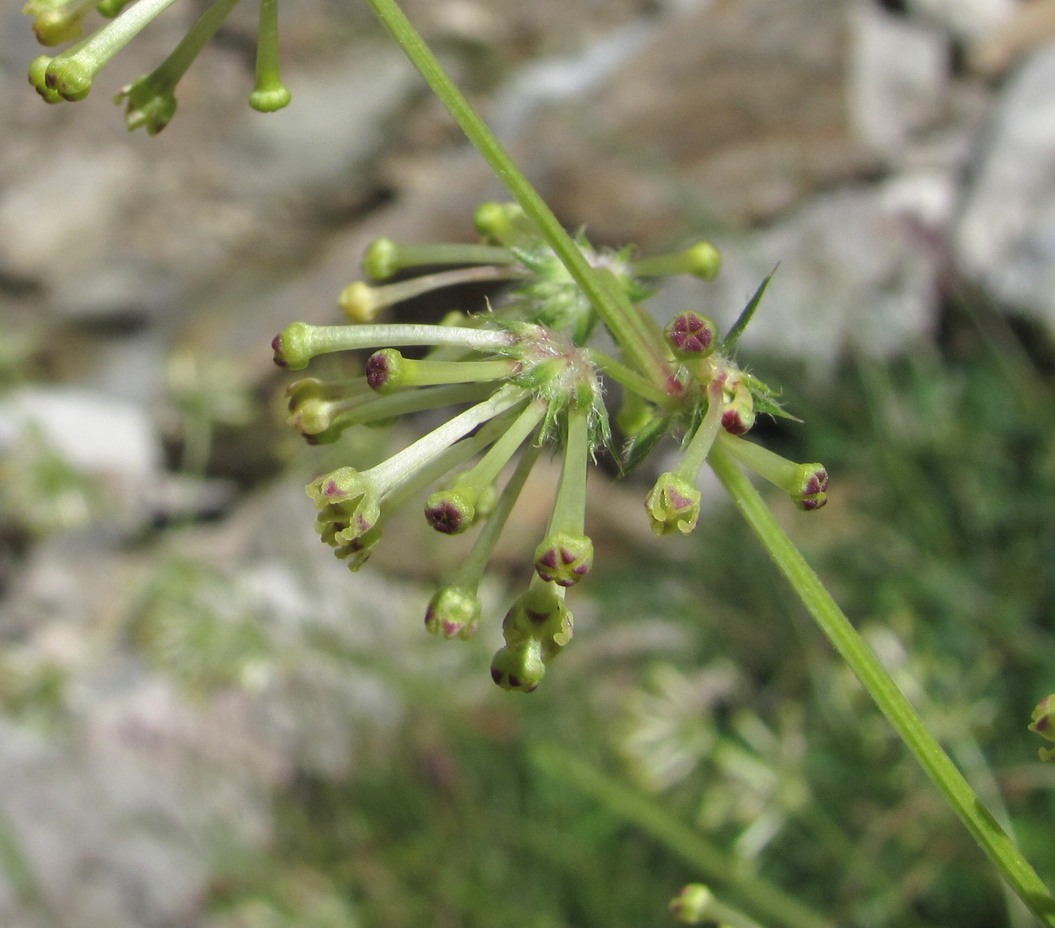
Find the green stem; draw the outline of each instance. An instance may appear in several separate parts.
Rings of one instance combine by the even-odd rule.
[[[827,638],[858,677],[861,683],[933,782],[1014,891],[1045,926],[1055,926],[1055,899],[919,718],[907,700],[776,521],[765,502],[722,445],[715,445],[708,461],[744,517]]]
[[[767,923],[792,928],[832,928],[830,922],[755,873],[666,810],[650,797],[614,779],[569,752],[551,745],[538,745],[532,758],[541,768],[564,784],[592,796],[627,821],[641,828],[694,867],[710,881],[720,883],[736,894],[739,905]]]
[[[484,158],[514,199],[537,226],[545,239],[594,307],[619,346],[641,371],[647,373],[661,388],[666,386],[669,371],[662,345],[652,344],[640,331],[618,300],[611,282],[595,272],[579,248],[504,148],[447,75],[440,64],[394,0],[369,0],[374,11],[450,113],[469,140]]]

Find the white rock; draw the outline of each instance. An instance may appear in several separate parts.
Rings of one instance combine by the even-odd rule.
[[[898,159],[903,156],[906,144],[917,132],[935,124],[942,117],[948,89],[948,52],[946,38],[935,29],[905,18],[890,15],[870,4],[856,7],[852,20],[853,39],[849,83],[851,117],[856,129],[870,146],[887,158]]]
[[[19,389],[0,403],[0,450],[19,440],[28,428],[38,429],[50,446],[73,466],[90,473],[146,480],[161,467],[162,451],[151,420],[144,410],[134,404],[80,389],[35,386]]]
[[[813,361],[821,367],[835,362],[849,347],[871,357],[891,357],[932,330],[935,310],[934,289],[937,256],[922,246],[926,237],[919,221],[903,204],[904,191],[888,198],[883,187],[844,190],[820,197],[773,227],[729,243],[718,241],[726,261],[718,279],[710,285],[678,278],[651,303],[662,320],[685,308],[696,308],[714,317],[723,330],[730,325],[767,273],[780,265],[742,342],[747,349]]]

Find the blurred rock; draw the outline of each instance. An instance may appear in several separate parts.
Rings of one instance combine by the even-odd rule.
[[[961,212],[954,230],[955,253],[964,274],[981,284],[997,301],[1042,320],[1049,328],[1055,328],[1055,94],[1055,45],[1033,56],[1003,89],[984,137],[977,150],[977,158],[964,195]]]
[[[853,50],[849,67],[850,117],[861,138],[889,164],[896,164],[906,155],[906,146],[923,131],[941,124],[945,116],[950,75],[950,52],[944,35],[934,28],[908,18],[895,16],[868,4],[858,4],[852,20]]]
[[[905,194],[889,187],[858,187],[824,195],[764,230],[722,242],[725,256],[721,276],[710,285],[683,278],[670,282],[651,304],[662,321],[690,307],[714,316],[722,328],[728,328],[766,275],[776,269],[758,312],[742,340],[746,350],[794,358],[808,357],[816,374],[849,351],[869,356],[893,356],[911,342],[932,333],[936,321],[934,296],[939,253],[930,247],[907,207]],[[930,193],[935,200],[945,195],[940,188]]]
[[[572,222],[587,221],[595,237],[609,242],[636,241],[646,248],[684,233],[689,223],[750,224],[772,217],[802,201],[811,193],[876,169],[875,155],[857,136],[848,118],[849,0],[811,0],[774,6],[764,0],[732,0],[668,18],[650,37],[644,49],[627,60],[601,88],[553,112],[541,114],[514,149],[545,153],[538,168],[542,190]]]

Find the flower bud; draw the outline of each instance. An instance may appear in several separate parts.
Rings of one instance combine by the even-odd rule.
[[[685,311],[678,314],[665,328],[666,339],[676,356],[685,360],[701,359],[710,355],[717,348],[718,338],[717,327],[712,320],[693,311]]]
[[[535,569],[540,578],[563,587],[572,586],[588,573],[592,566],[594,550],[591,539],[584,535],[572,535],[565,532],[559,532],[545,539],[535,550]]]
[[[460,586],[446,586],[439,589],[433,596],[428,606],[425,618],[425,625],[430,633],[441,634],[448,640],[456,636],[467,639],[474,634],[481,611],[481,602],[475,590]]]
[[[701,492],[697,487],[671,471],[661,475],[646,498],[645,505],[651,520],[652,531],[658,536],[670,534],[676,531],[686,534],[695,530],[700,510]]]
[[[48,86],[46,78],[47,70],[53,60],[53,56],[41,55],[34,58],[29,67],[28,78],[29,82],[46,103],[57,104],[63,102],[63,97],[54,89]]]
[[[391,239],[382,237],[375,240],[369,245],[364,255],[362,264],[364,272],[374,280],[383,280],[392,276],[402,268],[399,261],[400,247]]]
[[[683,887],[681,891],[670,903],[669,908],[680,923],[691,925],[697,925],[707,920],[712,920],[714,916],[714,907],[716,900],[714,894],[709,887],[699,883],[690,883]]]
[[[425,510],[426,521],[436,530],[444,534],[460,534],[469,528],[476,520],[476,508],[469,494],[458,488],[434,492],[426,501]]]
[[[389,393],[400,385],[405,367],[404,358],[398,350],[392,349],[383,349],[371,355],[366,364],[366,372],[367,382],[371,389],[383,394]]]
[[[1042,699],[1034,709],[1031,715],[1032,722],[1027,728],[1048,741],[1055,741],[1055,694],[1051,694]],[[1041,761],[1048,761],[1055,760],[1055,748],[1042,748],[1038,749]]]
[[[506,690],[515,690],[528,693],[536,689],[545,675],[545,667],[542,655],[542,647],[538,640],[529,638],[514,645],[507,645],[496,652],[491,663],[491,676],[495,683]]]
[[[749,388],[742,381],[738,381],[733,389],[732,396],[725,404],[722,411],[721,424],[724,429],[731,434],[740,436],[747,433],[755,423],[756,417],[753,398]]]

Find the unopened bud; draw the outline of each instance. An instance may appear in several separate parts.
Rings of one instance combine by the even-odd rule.
[[[507,645],[495,653],[491,665],[491,676],[495,683],[504,689],[531,692],[537,688],[545,674],[545,665],[543,660],[541,643],[536,639],[529,638],[514,645]]]
[[[535,550],[535,568],[540,578],[563,587],[572,586],[586,575],[592,566],[594,551],[591,539],[584,535],[572,535],[564,532],[560,532],[546,539]]]
[[[448,640],[456,636],[467,639],[474,633],[481,611],[480,599],[475,590],[459,586],[446,586],[439,589],[433,596],[428,606],[425,618],[425,624],[428,631],[434,634],[441,634]]]
[[[668,343],[677,357],[687,360],[700,359],[709,356],[717,346],[718,332],[715,323],[710,319],[693,311],[685,311],[678,314],[666,327],[665,334]]]

